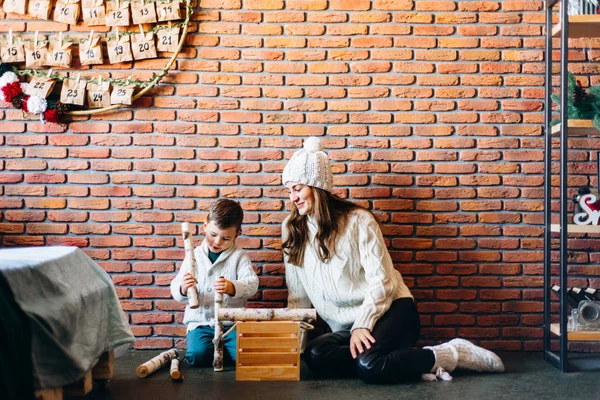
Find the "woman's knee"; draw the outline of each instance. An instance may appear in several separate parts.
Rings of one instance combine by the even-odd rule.
[[[389,377],[390,373],[389,368],[386,368],[386,362],[385,357],[381,355],[379,351],[371,349],[372,350],[367,350],[363,353],[359,355],[356,365],[357,375],[363,381],[368,384],[380,384],[391,383]]]
[[[212,362],[214,357],[214,349],[208,346],[202,347],[197,346],[194,348],[188,349],[185,356],[187,363],[195,367],[208,367],[212,366]]]
[[[305,349],[304,354],[305,359],[316,362],[324,358],[328,358],[330,354],[336,350],[341,346],[346,346],[349,344],[350,334],[346,332],[336,332],[325,334],[308,343]]]

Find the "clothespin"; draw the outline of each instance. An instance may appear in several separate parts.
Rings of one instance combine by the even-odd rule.
[[[168,30],[171,31],[172,29],[172,22],[170,19],[168,22]]]
[[[35,31],[34,42],[34,49],[37,49],[38,43],[38,37],[39,31],[37,30]]]
[[[13,32],[11,27],[9,30],[9,43],[11,47],[14,44],[13,39]]]
[[[101,90],[102,84],[102,75],[99,75],[98,78],[98,89]]]
[[[81,75],[82,74],[78,73],[77,76],[75,84],[75,86],[78,86],[80,81]]]
[[[143,37],[145,36],[145,32],[144,32],[142,24],[139,24],[139,28],[141,36]]]
[[[94,32],[93,28],[90,33],[88,47],[88,52],[91,49],[92,45],[93,38]]]
[[[50,79],[51,79],[51,77],[53,69],[51,68],[50,68],[47,73],[47,78]]]
[[[59,49],[62,49],[62,32],[59,32]]]
[[[116,43],[119,43],[119,27],[117,26],[115,27],[116,33]]]

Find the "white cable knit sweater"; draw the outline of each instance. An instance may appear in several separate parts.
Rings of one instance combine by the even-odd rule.
[[[183,323],[187,325],[187,333],[200,325],[209,325],[214,327],[215,323],[214,308],[214,283],[221,275],[233,283],[236,291],[235,296],[224,295],[223,308],[241,308],[246,306],[247,299],[251,297],[258,291],[258,278],[252,267],[251,262],[245,250],[239,248],[234,244],[222,253],[213,265],[208,256],[207,240],[204,240],[201,245],[193,249],[196,261],[196,275],[200,306],[196,309],[191,309],[188,304],[185,310]],[[186,257],[177,275],[170,284],[171,293],[174,299],[181,302],[187,302],[188,298],[180,293],[181,282],[185,273],[189,270],[190,258]]]
[[[394,300],[405,297],[413,298],[399,271],[395,270],[378,224],[370,212],[360,209],[350,212],[344,233],[339,236],[332,258],[326,263],[321,262],[318,256],[315,235],[319,229],[312,217],[308,217],[309,238],[302,266],[291,265],[285,258],[286,280],[289,293],[288,308],[310,308],[311,302],[317,312],[329,325],[333,331],[352,330],[359,328],[366,328],[372,330],[379,318],[387,311]],[[287,236],[286,219],[283,223],[283,240]]]

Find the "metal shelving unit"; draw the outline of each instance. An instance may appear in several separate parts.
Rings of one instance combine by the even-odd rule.
[[[597,364],[587,364],[586,360],[577,362],[590,357],[579,353],[568,355],[568,340],[585,341],[600,341],[600,331],[573,331],[565,335],[560,332],[567,332],[568,314],[566,289],[560,291],[559,311],[560,319],[559,323],[551,323],[551,281],[552,273],[551,250],[552,232],[559,232],[559,283],[561,288],[567,288],[568,250],[568,234],[573,233],[600,233],[600,226],[581,226],[568,223],[568,205],[570,200],[568,196],[568,137],[600,137],[600,132],[594,129],[591,121],[583,120],[568,120],[567,114],[568,62],[568,39],[582,37],[600,37],[600,15],[568,15],[568,6],[576,1],[581,2],[586,0],[546,0],[546,78],[545,87],[546,95],[545,118],[545,148],[544,221],[545,225],[544,244],[544,358],[563,373],[583,369],[598,368]],[[552,63],[553,37],[560,37],[561,48],[564,52],[560,60],[560,124],[552,128],[550,124],[552,117],[552,102],[550,96],[552,92]],[[560,208],[558,225],[551,223],[552,184],[552,137],[559,137],[560,144],[559,195]],[[560,4],[559,24],[552,26],[553,6]],[[559,352],[552,351],[551,344],[553,338],[559,338]]]

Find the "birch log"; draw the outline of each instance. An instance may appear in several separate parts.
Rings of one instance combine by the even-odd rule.
[[[223,294],[215,293],[214,315],[215,317],[215,332],[213,341],[214,347],[214,352],[213,365],[214,371],[223,371],[223,322],[218,317],[220,313],[221,308],[223,304]]]
[[[178,353],[176,349],[171,349],[162,353],[143,364],[137,367],[136,371],[136,375],[141,378],[144,378],[151,374],[157,370],[165,366],[170,363],[172,359],[178,357]]]
[[[284,308],[264,309],[234,308],[220,309],[215,308],[215,313],[218,317],[218,321],[301,321],[310,322],[316,320],[317,313],[315,309],[292,309]]]
[[[186,256],[189,261],[189,271],[192,276],[196,279],[196,262],[194,254],[194,249],[192,240],[192,236],[190,231],[190,227],[189,223],[185,222],[182,225],[182,232]],[[196,286],[193,286],[188,289],[187,293],[188,301],[190,308],[195,309],[199,307],[198,292]]]
[[[170,373],[171,378],[176,381],[181,380],[182,376],[179,367],[180,362],[178,358],[175,358],[171,360]]]

